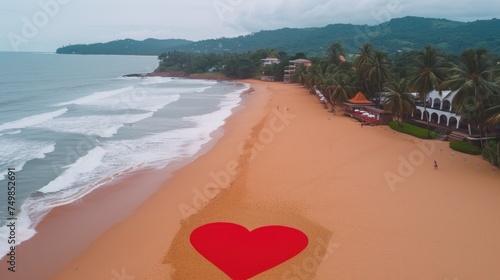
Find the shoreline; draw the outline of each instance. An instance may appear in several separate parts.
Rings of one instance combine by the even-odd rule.
[[[298,85],[244,80],[254,89],[245,107],[227,118],[222,137],[204,154],[172,174],[159,190],[152,195],[126,218],[95,238],[87,248],[50,279],[111,279],[119,275],[126,275],[140,279],[228,279],[224,274],[194,251],[188,240],[193,229],[203,224],[224,221],[238,223],[250,229],[272,224],[288,225],[302,230],[310,239],[308,248],[289,261],[251,279],[394,279],[494,279],[500,272],[495,262],[500,246],[500,229],[494,213],[500,211],[500,176],[492,176],[480,158],[456,153],[452,158],[447,143],[438,141],[417,141],[411,136],[396,133],[383,126],[361,128],[350,119],[339,115],[335,116],[323,110],[317,98]],[[440,170],[432,170],[433,159],[438,159]],[[49,252],[44,252],[47,264],[51,261]],[[397,175],[402,181],[388,181]]]
[[[37,233],[31,238],[16,246],[16,253],[19,264],[34,271],[21,270],[11,275],[9,279],[49,279],[53,274],[61,269],[72,259],[80,255],[91,242],[116,224],[124,220],[129,216],[152,195],[160,189],[163,183],[169,179],[173,173],[187,165],[206,153],[215,145],[224,134],[224,125],[209,133],[211,140],[201,146],[198,152],[191,157],[174,161],[164,168],[156,169],[150,167],[140,168],[131,172],[127,172],[113,179],[74,202],[53,208],[36,226]],[[240,93],[241,102],[231,110],[231,115],[224,121],[226,122],[245,107],[253,88],[249,87],[248,89]],[[5,255],[0,268],[0,277],[7,269]],[[78,236],[78,240],[72,240],[72,236]],[[74,220],[82,220],[82,224]],[[110,178],[101,180],[106,182]],[[49,255],[51,259],[44,259]],[[72,225],[68,230],[67,225]],[[243,80],[239,83],[245,84]]]
[[[222,74],[218,73],[213,74],[213,73],[192,74],[188,74],[184,72],[180,71],[169,71],[165,72],[155,72],[145,73],[141,73],[127,74],[122,77],[138,77],[142,78],[147,77],[163,77],[176,78],[193,79],[205,80],[228,81],[234,81],[234,79],[229,78]]]
[[[225,147],[244,140],[246,133],[251,122],[245,121],[246,125],[241,124],[242,119],[247,118],[251,115],[259,117],[259,110],[249,110],[249,108],[257,109],[267,100],[256,96],[252,96],[244,102],[245,109],[240,110],[227,119],[224,129],[224,134],[211,149],[183,168],[176,171],[171,178],[163,183],[162,187],[125,220],[113,226],[93,242],[89,248],[75,259],[51,279],[84,279],[105,277],[113,277],[114,272],[121,273],[121,269],[125,266],[127,275],[133,275],[137,279],[145,279],[150,271],[139,271],[144,267],[159,266],[158,260],[163,259],[164,251],[173,238],[176,230],[180,225],[180,221],[185,218],[181,212],[182,200],[188,205],[196,195],[197,186],[211,180],[209,174],[199,174],[199,177],[193,178],[193,170],[224,170],[226,163],[226,158],[231,158],[233,153],[226,151]],[[153,240],[160,241],[160,244],[147,242],[145,246],[137,243],[129,244],[133,240]],[[99,248],[109,253],[95,255],[90,248]],[[144,257],[139,259],[130,256],[130,249],[134,250],[134,255],[138,254]],[[187,187],[185,184],[187,177],[191,180]],[[127,244],[134,248],[124,248],[122,244]],[[154,215],[155,220],[143,219]],[[79,270],[76,274],[73,265],[77,265]],[[213,154],[217,154],[217,159],[214,163]],[[103,263],[103,266],[96,266],[97,263]],[[233,137],[226,137],[229,133]],[[112,258],[107,254],[113,254]],[[120,234],[126,232],[126,235]]]

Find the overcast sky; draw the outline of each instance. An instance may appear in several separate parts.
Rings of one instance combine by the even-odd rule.
[[[500,11],[500,1],[495,0],[355,0],[226,0],[86,0],[12,0],[3,2],[0,6],[0,51],[43,51],[54,52],[58,46],[72,44],[101,42],[129,38],[141,40],[148,38],[178,38],[196,40],[238,36],[262,30],[269,30],[287,27],[320,27],[333,23],[375,24],[407,15],[449,19],[466,22],[497,17]]]

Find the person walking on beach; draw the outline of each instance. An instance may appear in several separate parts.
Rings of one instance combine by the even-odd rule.
[[[436,160],[434,160],[434,169],[438,170],[436,169],[438,169],[438,165]]]

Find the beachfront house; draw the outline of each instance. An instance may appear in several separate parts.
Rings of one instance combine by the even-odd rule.
[[[462,120],[462,116],[456,113],[453,107],[452,102],[456,94],[456,91],[447,90],[441,91],[434,90],[427,95],[424,111],[424,103],[420,101],[418,93],[412,93],[415,99],[416,108],[410,116],[417,122],[425,123],[430,122],[431,126],[438,127],[451,133],[449,137],[460,140],[463,139],[464,135],[480,134],[474,128]],[[385,97],[385,93],[381,93],[381,100],[383,104]]]
[[[417,99],[416,104],[416,109],[412,116],[413,118],[424,121],[428,121],[444,126],[452,128],[459,129],[460,125],[461,116],[454,113],[452,106],[452,101],[456,93],[449,90],[445,91],[438,91],[434,90],[428,94],[426,102],[426,109],[424,112],[424,104]],[[469,135],[470,133],[470,127],[469,129]]]
[[[416,109],[413,114],[412,117],[418,121],[425,122],[429,121],[433,126],[442,128],[450,132],[449,139],[462,140],[467,135],[476,137],[480,135],[478,128],[470,125],[467,121],[465,121],[461,115],[457,114],[452,102],[457,92],[448,90],[444,91],[436,91],[436,90],[429,93],[426,100],[426,109],[424,112],[424,104],[418,99],[416,99]],[[490,135],[500,135],[500,125],[488,128]],[[419,94],[415,94],[416,98]]]
[[[270,74],[275,72],[269,69],[273,69],[269,66],[280,64],[280,60],[278,58],[274,57],[268,57],[266,58],[261,60],[264,67],[264,71],[262,73],[261,80],[264,81],[275,81],[276,77],[274,75],[270,75]]]
[[[261,59],[262,62],[264,66],[269,66],[275,64],[279,64],[280,62],[280,60],[278,58],[274,57],[268,57],[264,59]]]
[[[292,76],[294,72],[295,74],[296,68],[300,65],[305,65],[303,66],[308,67],[312,66],[312,62],[310,60],[304,59],[297,59],[295,60],[290,60],[288,66],[285,66],[284,75],[284,82],[286,83],[290,83],[292,80]]]

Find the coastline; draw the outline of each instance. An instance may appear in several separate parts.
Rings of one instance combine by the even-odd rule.
[[[300,86],[244,80],[254,89],[244,108],[227,119],[222,137],[207,152],[177,171],[151,196],[125,219],[94,239],[84,251],[72,260],[51,279],[111,279],[119,274],[141,279],[228,279],[215,267],[196,253],[188,241],[191,230],[203,224],[219,221],[235,222],[251,229],[271,224],[287,225],[300,229],[309,236],[310,245],[292,260],[251,279],[455,279],[492,279],[500,273],[495,262],[500,246],[497,236],[500,232],[494,213],[500,211],[500,177],[490,175],[485,162],[478,157],[467,156],[468,161],[463,163],[459,152],[452,158],[446,141],[417,141],[411,136],[398,134],[383,126],[362,128],[347,117],[327,113],[316,98]],[[400,176],[403,181],[392,185],[386,179],[388,174]],[[433,159],[439,160],[440,170],[432,170]],[[411,168],[399,170],[404,161],[410,162]],[[50,254],[43,252],[44,262],[51,263]],[[416,154],[424,155],[422,159],[412,158]],[[92,219],[84,223],[90,227]],[[476,163],[482,164],[477,170]]]
[[[184,72],[180,71],[168,71],[166,72],[155,72],[145,73],[141,73],[127,74],[122,77],[168,77],[172,78],[195,79],[208,80],[225,81],[234,81],[222,74],[218,73],[214,73],[192,74],[188,74]]]
[[[245,109],[238,111],[226,120],[226,124],[223,126],[224,134],[211,149],[186,166],[174,172],[173,176],[163,183],[162,187],[125,220],[113,226],[98,238],[80,255],[51,279],[104,279],[113,277],[114,273],[122,273],[122,268],[126,270],[127,275],[132,275],[137,279],[146,279],[151,276],[152,271],[163,273],[165,267],[160,263],[164,256],[164,251],[168,248],[184,217],[180,210],[183,202],[190,203],[196,195],[196,188],[211,180],[209,170],[225,170],[227,161],[237,155],[237,150],[227,150],[228,146],[234,147],[245,139],[253,119],[260,117],[262,108],[266,105],[267,100],[266,96],[255,96],[254,91],[250,91],[251,97],[244,102]],[[96,255],[94,250],[103,251]],[[201,170],[208,171],[201,174]],[[229,133],[232,137],[226,137]]]
[[[17,265],[16,273],[8,273],[4,275],[10,279],[48,279],[56,272],[61,269],[74,258],[81,254],[90,243],[114,225],[127,218],[152,195],[159,190],[163,183],[171,177],[172,173],[187,165],[210,150],[224,134],[224,125],[210,133],[211,140],[201,146],[199,151],[194,156],[174,161],[163,169],[143,168],[130,172],[126,172],[100,187],[94,190],[77,201],[52,209],[39,223],[36,227],[37,233],[31,238],[16,247]],[[243,109],[252,90],[250,87],[239,94],[241,99],[238,105],[231,110],[232,114],[226,121]],[[7,271],[7,263],[4,258],[0,267],[0,279]],[[105,179],[101,181],[107,181],[112,179]]]

